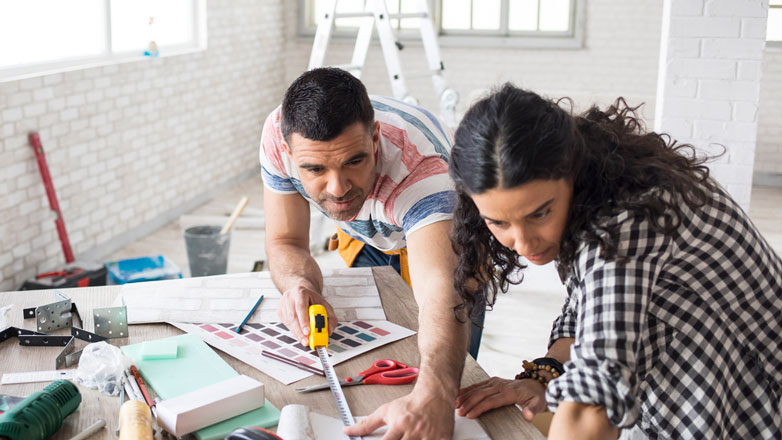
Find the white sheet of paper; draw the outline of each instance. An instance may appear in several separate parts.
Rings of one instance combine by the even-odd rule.
[[[343,422],[339,419],[314,412],[307,407],[302,405],[291,404],[283,407],[277,429],[277,435],[287,440],[349,440],[348,436],[343,433]],[[455,420],[453,440],[491,440],[483,428],[478,420],[461,417],[454,413]],[[363,436],[363,440],[380,440],[386,431],[384,426],[368,436]],[[356,423],[365,417],[356,417]]]
[[[199,323],[213,322],[222,323],[238,323],[242,321],[260,296],[264,294],[264,299],[248,323],[278,322],[277,311],[281,294],[273,284],[269,271],[247,273],[125,284],[114,302],[114,306],[126,305],[129,324],[164,322]],[[323,294],[333,308],[340,321],[371,320],[386,320],[371,268],[346,268],[323,271],[324,288]]]

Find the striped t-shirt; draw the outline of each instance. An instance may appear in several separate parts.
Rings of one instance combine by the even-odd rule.
[[[386,251],[406,248],[406,235],[422,227],[439,221],[450,220],[455,203],[453,184],[448,175],[448,158],[453,142],[453,133],[429,111],[391,98],[370,95],[375,114],[375,119],[380,125],[380,137],[377,154],[375,183],[359,212],[353,220],[335,222],[345,233],[378,249]],[[282,146],[283,138],[280,126],[281,111],[279,106],[267,117],[263,130],[260,152],[260,160],[264,184],[271,191],[282,194],[300,193],[311,204],[323,212],[317,204],[307,195],[301,183],[297,168]]]

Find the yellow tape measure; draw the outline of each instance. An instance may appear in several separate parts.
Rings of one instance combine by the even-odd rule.
[[[319,357],[333,396],[336,402],[338,411],[345,426],[351,426],[355,423],[353,417],[340,385],[339,380],[333,368],[327,351],[328,345],[328,319],[325,307],[321,305],[311,305],[309,308],[310,332],[309,337],[309,345],[311,349],[316,351]],[[357,437],[351,437],[350,440],[361,440]]]
[[[309,337],[309,347],[313,350],[320,346],[328,348],[328,319],[325,307],[321,305],[311,305],[309,309],[310,332]]]

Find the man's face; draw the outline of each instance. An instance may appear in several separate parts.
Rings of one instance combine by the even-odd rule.
[[[376,155],[379,138],[379,124],[375,123],[371,131],[361,122],[357,122],[345,128],[340,135],[329,141],[314,141],[306,138],[297,133],[291,134],[287,150],[298,170],[302,185],[309,196],[333,219],[339,221],[350,221],[357,215],[374,184]]]

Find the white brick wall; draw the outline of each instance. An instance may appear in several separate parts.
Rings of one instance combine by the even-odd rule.
[[[94,252],[108,241],[164,213],[257,166],[258,145],[264,118],[280,101],[285,85],[282,50],[284,37],[283,2],[278,0],[208,1],[208,50],[197,53],[94,68],[4,83],[0,83],[0,291],[17,289],[23,280],[62,264],[64,259],[27,133],[34,130],[40,133],[74,253]]]
[[[765,50],[765,23],[768,7],[767,0],[665,0],[663,19],[655,124],[655,130],[669,133],[678,141],[691,143],[708,155],[721,152],[720,144],[726,148],[726,154],[710,166],[712,173],[746,210],[749,206],[758,119],[758,107],[761,83],[759,73]]]
[[[754,169],[756,173],[774,174],[778,176],[782,175],[782,47],[778,46],[774,47],[768,46],[766,50],[762,68],[762,75],[759,104],[757,110],[758,124],[756,157]],[[750,107],[746,112],[752,112]]]

